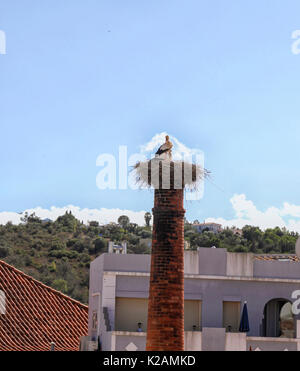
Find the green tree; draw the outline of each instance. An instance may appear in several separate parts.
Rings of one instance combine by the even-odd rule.
[[[20,218],[22,222],[27,223],[41,223],[41,219],[34,214],[36,213],[33,213],[29,215],[28,212],[25,212],[24,216]]]
[[[138,224],[134,223],[130,223],[128,227],[128,231],[131,233],[135,233],[133,234],[137,233],[138,229]]]
[[[56,272],[56,264],[54,260],[48,267],[49,272]]]
[[[101,252],[105,252],[104,251],[107,247],[107,241],[104,239],[100,237],[98,238],[94,241],[94,253],[97,254]]]
[[[8,247],[0,246],[0,258],[4,258],[8,256],[9,254],[9,249]]]
[[[99,222],[97,221],[90,221],[89,224],[90,227],[99,227]]]
[[[70,210],[70,212],[66,211],[66,213],[62,216],[58,217],[58,218],[55,223],[61,229],[70,232],[75,232],[78,224],[79,224],[79,222],[72,214]]]
[[[54,280],[52,285],[54,289],[56,289],[58,291],[62,292],[66,294],[68,291],[68,285],[66,281],[67,280],[61,279],[57,279],[55,280]]]

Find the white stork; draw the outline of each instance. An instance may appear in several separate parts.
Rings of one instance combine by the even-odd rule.
[[[160,146],[156,153],[156,157],[161,157],[161,155],[166,154],[169,158],[170,160],[172,157],[172,149],[173,145],[171,141],[170,142],[168,134],[165,138],[166,140],[164,144]]]

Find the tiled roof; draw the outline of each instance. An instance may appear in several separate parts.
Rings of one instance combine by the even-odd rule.
[[[50,350],[51,341],[55,343],[55,350],[64,351],[74,351],[79,349],[79,341],[81,336],[86,336],[88,331],[88,307],[73,299],[45,285],[4,262],[0,260],[0,288],[4,293],[6,298],[5,302],[6,306],[6,310],[5,314],[0,314],[0,351],[39,351]]]
[[[300,260],[298,256],[297,255],[287,254],[269,254],[271,255],[257,254],[259,255],[254,255],[254,259],[258,260],[271,261],[289,261],[300,262]]]

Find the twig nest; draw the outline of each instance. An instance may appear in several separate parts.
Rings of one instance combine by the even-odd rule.
[[[185,188],[189,190],[197,190],[200,183],[202,181],[209,176],[210,172],[199,165],[182,161],[174,161],[166,159],[156,158],[151,159],[151,160],[143,162],[139,162],[134,166],[133,171],[135,172],[137,184],[143,187],[152,187],[155,189],[181,189]]]

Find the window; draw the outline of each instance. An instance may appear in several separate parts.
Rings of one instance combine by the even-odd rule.
[[[201,301],[197,300],[185,300],[184,303],[184,330],[187,331],[200,331],[201,329],[201,312],[202,308]]]
[[[226,330],[226,332],[238,332],[239,330],[240,318],[241,313],[240,312],[240,302],[224,301],[223,304],[223,326]]]
[[[146,332],[147,328],[148,299],[134,298],[122,298],[118,297],[116,300],[116,323],[115,327],[116,331],[124,331],[137,332],[141,328],[143,332]],[[139,328],[138,323],[142,323]]]

